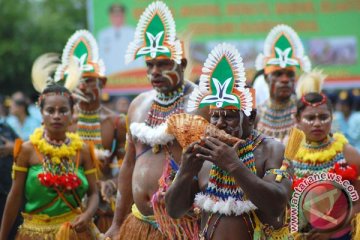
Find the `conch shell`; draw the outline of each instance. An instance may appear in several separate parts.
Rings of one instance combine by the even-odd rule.
[[[231,146],[235,145],[240,139],[229,134],[228,134],[223,130],[218,129],[217,127],[211,124],[209,124],[206,129],[205,132],[205,136],[209,136],[214,137],[227,144]]]
[[[183,149],[192,143],[201,139],[202,136],[210,136],[218,138],[219,140],[228,144],[233,145],[241,139],[239,139],[228,134],[224,131],[217,128],[202,117],[197,115],[192,115],[184,113],[179,114],[175,114],[169,117],[167,121],[167,133],[174,135],[177,140]]]

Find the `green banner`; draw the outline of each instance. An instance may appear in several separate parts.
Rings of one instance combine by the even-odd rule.
[[[210,50],[219,42],[226,41],[235,45],[239,50],[244,60],[245,66],[251,76],[254,70],[254,62],[258,53],[262,51],[263,42],[267,34],[275,25],[283,23],[293,27],[303,41],[307,55],[311,58],[312,66],[323,68],[329,76],[328,84],[342,84],[357,84],[360,80],[360,65],[359,56],[360,50],[358,44],[360,40],[360,0],[304,0],[300,1],[292,0],[199,0],[169,0],[165,2],[172,11],[176,22],[177,31],[180,36],[191,34],[191,46],[188,50],[193,63],[193,75],[199,74],[200,67]],[[116,2],[125,5],[125,24],[135,28],[140,15],[151,1],[141,0],[124,1],[104,0],[93,0],[92,4],[93,20],[93,30],[96,36],[105,28],[110,26],[108,10],[112,3]]]

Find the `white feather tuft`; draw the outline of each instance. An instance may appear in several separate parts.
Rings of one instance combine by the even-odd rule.
[[[258,55],[255,61],[255,67],[257,71],[261,70],[265,68],[265,56],[262,53],[258,54]]]
[[[297,97],[300,98],[304,95],[311,92],[321,93],[322,87],[323,84],[327,76],[322,72],[324,71],[317,69],[315,69],[307,73],[304,73],[301,75],[297,84],[296,93]]]
[[[309,56],[304,56],[300,61],[302,65],[302,68],[304,72],[310,72],[311,70],[311,62],[309,58],[307,57]]]
[[[111,156],[111,152],[109,150],[101,149],[95,149],[95,154],[98,160],[102,161]]]
[[[71,93],[77,87],[80,81],[82,73],[81,69],[77,61],[73,58],[71,59],[68,65],[67,72],[68,73],[67,77],[65,81],[64,87],[67,88]]]
[[[166,132],[167,126],[166,122],[162,124],[153,128],[149,126],[148,126],[144,123],[132,123],[130,126],[130,131],[133,136],[143,143],[151,146],[158,145],[164,145],[174,140],[176,138],[172,135]]]
[[[41,93],[46,87],[48,85],[54,82],[53,78],[51,78],[51,74],[55,72],[59,65],[59,54],[55,53],[47,53],[40,56],[35,60],[33,65],[32,68],[32,74],[31,72],[33,87],[34,85],[35,90]]]
[[[62,80],[64,76],[65,72],[67,66],[62,64],[61,64],[57,67],[54,77],[54,81],[57,82]]]
[[[249,212],[257,209],[257,208],[251,201],[247,200],[243,201],[237,200],[234,198],[230,197],[225,201],[221,199],[216,199],[202,193],[200,193],[195,196],[195,205],[204,210],[210,212],[223,214],[228,216],[233,215],[238,216]]]

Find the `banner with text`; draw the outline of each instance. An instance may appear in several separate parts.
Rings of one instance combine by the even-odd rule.
[[[360,21],[360,1],[356,0],[246,0],[180,0],[182,1],[169,0],[165,1],[173,12],[179,37],[185,39],[190,39],[190,45],[187,49],[187,56],[190,60],[191,72],[188,77],[193,81],[198,78],[202,65],[211,49],[218,43],[224,41],[234,44],[239,50],[246,67],[249,82],[254,73],[254,64],[257,54],[262,51],[263,42],[268,32],[277,24],[284,23],[294,28],[300,36],[304,44],[313,66],[323,68],[329,76],[326,87],[360,87],[360,70],[359,53],[360,29],[358,25]],[[99,42],[101,53],[101,57],[105,58],[105,65],[115,66],[109,75],[108,92],[133,93],[138,93],[150,87],[146,79],[145,61],[142,59],[126,67],[123,60],[128,41],[131,41],[136,24],[140,15],[151,1],[143,0],[122,1],[118,0],[91,0],[89,6],[89,22],[92,29]],[[113,3],[121,4],[125,9],[125,20],[122,26],[125,30],[117,33],[114,26],[114,20],[109,11]]]

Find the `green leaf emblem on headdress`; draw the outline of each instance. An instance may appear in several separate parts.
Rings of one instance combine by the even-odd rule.
[[[141,16],[136,29],[134,40],[129,44],[125,58],[125,62],[129,63],[139,57],[145,56],[153,59],[162,56],[169,58],[178,63],[181,63],[182,53],[182,49],[180,41],[176,39],[176,34],[175,23],[171,13],[167,6],[162,1],[156,1],[149,5]]]
[[[210,81],[211,92],[212,94],[206,96],[201,100],[200,104],[200,108],[209,105],[214,105],[215,102],[216,107],[220,108],[225,107],[230,105],[234,105],[238,108],[240,108],[240,104],[239,100],[237,96],[232,94],[232,89],[234,85],[234,78],[233,74],[232,69],[229,62],[225,56],[219,61],[219,62],[216,66],[213,72],[210,77],[212,81]]]
[[[71,59],[75,59],[79,66],[83,74],[90,74],[99,77],[104,77],[105,71],[105,67],[103,61],[99,57],[99,53],[97,44],[95,39],[89,31],[85,30],[78,30],[70,37],[63,51],[62,58],[62,63],[58,68],[55,75],[55,81],[59,81],[65,79],[67,75],[67,68],[70,63]]]
[[[188,105],[188,111],[192,111],[197,108],[201,108],[207,106],[212,106],[216,108],[229,108],[242,110],[248,117],[252,109],[252,96],[248,88],[245,88],[245,81],[246,83],[245,72],[242,60],[238,51],[231,45],[224,43],[218,45],[212,50],[207,59],[202,70],[202,74],[200,77],[199,89],[194,90],[190,97]]]
[[[255,65],[257,70],[263,69],[267,66],[278,66],[282,68],[293,66],[300,68],[306,72],[310,71],[311,65],[309,58],[305,54],[302,42],[296,32],[290,27],[282,24],[278,25],[271,30],[266,39],[264,45],[264,52],[258,55]]]

